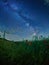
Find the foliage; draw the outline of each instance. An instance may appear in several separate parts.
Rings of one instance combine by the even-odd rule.
[[[22,42],[14,42],[3,39],[0,39],[0,65],[49,65],[49,40],[33,41],[31,45],[28,44],[31,42],[28,42],[28,43],[24,41]]]

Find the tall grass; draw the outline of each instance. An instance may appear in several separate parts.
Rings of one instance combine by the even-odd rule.
[[[31,45],[30,42],[14,42],[8,41],[4,39],[0,39],[0,65],[49,65],[49,40],[44,40],[31,42]]]

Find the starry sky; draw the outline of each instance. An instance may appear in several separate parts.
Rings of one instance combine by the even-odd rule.
[[[12,40],[16,40],[29,39],[29,40],[33,38],[32,37],[34,34],[48,36],[49,34],[49,0],[0,0],[0,35],[5,29],[7,33],[6,34],[6,38]]]

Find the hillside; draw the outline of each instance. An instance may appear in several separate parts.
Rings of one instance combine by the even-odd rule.
[[[44,40],[31,42],[24,42],[26,41],[20,42],[14,42],[3,39],[0,38],[0,65],[49,65],[49,40]]]

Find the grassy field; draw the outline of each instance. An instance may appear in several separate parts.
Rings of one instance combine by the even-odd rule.
[[[18,42],[14,42],[3,39],[0,38],[0,65],[49,65],[49,40],[33,41],[31,42],[24,42],[26,41]]]

